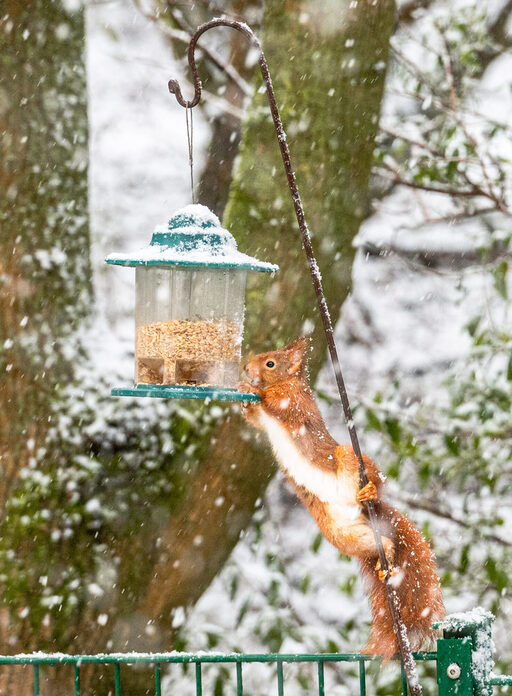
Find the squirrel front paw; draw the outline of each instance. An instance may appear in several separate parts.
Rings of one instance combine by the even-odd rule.
[[[359,504],[363,503],[367,501],[373,500],[373,501],[378,499],[378,492],[376,487],[373,482],[369,481],[365,486],[358,491],[356,495],[356,499]]]
[[[237,388],[239,392],[244,393],[248,393],[257,394],[261,396],[261,390],[257,387],[248,382],[243,381],[238,383],[238,387]]]
[[[260,403],[254,402],[241,402],[240,405],[241,413],[245,420],[261,430],[261,426],[259,422],[259,418],[261,407]],[[246,382],[240,382],[238,385],[238,391],[242,393],[252,393],[261,395],[261,391],[256,387]]]

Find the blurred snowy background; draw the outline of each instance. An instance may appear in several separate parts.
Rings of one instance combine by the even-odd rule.
[[[510,238],[510,160],[512,41],[507,34],[511,3],[496,2],[485,8],[473,0],[403,2],[391,31],[392,47],[366,209],[358,214],[362,221],[355,239],[350,292],[336,320],[336,338],[364,449],[388,475],[388,499],[412,516],[431,540],[438,557],[448,611],[463,611],[481,603],[496,612],[495,638],[500,659],[510,660],[510,559],[512,520],[508,509],[510,492],[511,323],[508,310]],[[128,251],[146,244],[154,227],[190,201],[185,115],[167,90],[167,79],[177,76],[191,91],[179,36],[194,19],[219,13],[212,3],[167,3],[172,19],[165,18],[165,2],[91,1],[86,8],[87,81],[89,124],[89,203],[95,311],[84,342],[98,361],[93,376],[107,387],[132,379],[134,278],[128,270],[107,268],[102,259],[112,251]],[[97,499],[100,510],[109,508],[107,476],[98,464],[99,494],[89,481],[81,490],[81,521],[104,536],[94,554],[94,578],[87,574],[86,598],[97,597],[89,620],[95,627],[102,649],[153,648],[158,637],[173,636],[173,647],[190,650],[307,652],[358,650],[365,642],[370,616],[356,564],[322,541],[315,526],[279,473],[257,500],[253,521],[233,533],[241,538],[227,560],[193,598],[155,617],[135,592],[132,613],[112,596],[121,579],[124,549],[109,540],[111,510],[97,514],[89,501]],[[178,417],[207,429],[232,418],[231,408],[214,405],[198,416],[187,414],[183,405],[143,404],[128,408],[127,427],[119,445],[145,437],[141,461],[148,461],[168,438],[168,453],[177,451],[181,436],[196,469],[200,447],[174,424]],[[208,150],[226,113],[237,120],[236,144],[240,138],[240,116],[256,121],[262,106],[250,106],[251,94],[230,96],[222,75],[212,70],[205,107],[194,110],[195,167],[198,174],[212,158]],[[325,360],[315,384],[331,433],[341,441],[348,441],[330,366]],[[97,421],[80,421],[80,384],[73,391],[78,405],[70,411],[66,434],[86,430],[93,440],[114,436],[115,406],[101,404]],[[326,2],[318,12],[305,1],[291,12],[303,29],[329,12],[341,22],[347,10]],[[79,593],[64,579],[35,617],[32,627]],[[350,669],[328,672],[329,693],[348,694],[356,676]],[[262,668],[247,679],[250,692],[263,693],[273,687],[273,674]],[[389,693],[398,671],[392,666],[372,675],[375,693]],[[304,693],[314,677],[308,671],[292,670],[287,693]],[[289,104],[284,107],[285,129],[291,121],[291,151],[294,158],[294,136],[307,129]],[[275,334],[277,346],[314,326],[309,316],[297,315],[290,335]],[[243,86],[253,81],[254,57],[249,54],[237,62]],[[222,672],[211,677],[215,694],[228,692],[234,676]],[[191,675],[167,676],[167,689],[185,694]],[[260,2],[247,3],[247,17],[262,33]],[[222,39],[212,39],[212,48],[227,62],[236,47],[223,48]],[[31,504],[41,506],[38,480],[29,473]],[[150,547],[164,545],[172,561],[174,536],[161,535]],[[238,214],[236,186],[226,210],[228,221]],[[247,154],[243,148],[234,168],[241,180]],[[130,474],[139,483],[137,504],[144,507],[144,479]],[[10,600],[25,620],[21,591]],[[271,261],[278,246],[259,248],[261,257]],[[272,6],[269,2],[266,29],[272,41]],[[291,202],[268,198],[276,212]],[[243,13],[244,3],[230,3],[226,10]],[[158,419],[158,435],[142,424]],[[324,357],[325,347],[319,338],[313,350]],[[356,71],[348,56],[340,68]],[[129,509],[128,493],[119,509]],[[271,72],[280,69],[269,57]],[[271,181],[273,170],[260,173]],[[304,264],[298,250],[295,264]],[[332,254],[332,268],[341,257]]]

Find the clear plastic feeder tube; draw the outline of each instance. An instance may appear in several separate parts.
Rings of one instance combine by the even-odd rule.
[[[135,384],[154,384],[237,387],[243,330],[246,270],[191,267],[152,267],[136,268],[136,299]]]

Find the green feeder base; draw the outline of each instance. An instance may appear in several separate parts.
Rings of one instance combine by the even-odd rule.
[[[170,385],[159,385],[146,384],[135,386],[131,388],[113,388],[110,393],[114,396],[146,397],[180,399],[186,398],[191,399],[207,399],[219,401],[248,402],[255,402],[260,401],[260,397],[256,394],[250,393],[242,393],[233,388],[206,386]]]

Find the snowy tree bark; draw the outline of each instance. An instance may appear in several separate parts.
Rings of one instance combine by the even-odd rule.
[[[49,401],[69,377],[71,368],[63,353],[63,347],[87,311],[91,296],[87,200],[87,122],[84,56],[83,10],[70,10],[65,2],[46,3],[41,0],[28,3],[6,2],[3,7],[0,29],[0,46],[2,58],[0,114],[3,138],[0,172],[2,183],[0,258],[0,381],[0,458],[2,469],[0,488],[0,507],[4,504],[18,473],[41,443],[48,424],[45,417]]]
[[[367,210],[369,177],[394,15],[393,1],[341,3],[335,14],[329,2],[309,4],[270,0],[265,7],[263,41],[285,127],[321,270],[332,315],[335,319],[351,286],[352,241]],[[279,264],[281,269],[272,284],[264,278],[252,279],[248,292],[246,347],[256,351],[273,348],[311,329],[315,348],[310,367],[313,380],[326,356],[313,293],[275,137],[264,95],[256,94],[243,134],[240,162],[230,194],[225,220],[243,249]],[[168,554],[157,563],[141,610],[172,639],[166,627],[167,617],[178,607],[194,604],[224,563],[250,518],[275,469],[269,451],[249,432],[234,408],[223,425],[209,436],[201,466],[163,538]]]
[[[0,13],[0,117],[2,136],[0,167],[1,188],[0,295],[0,515],[4,515],[6,502],[23,468],[31,465],[38,450],[42,446],[49,426],[50,405],[71,378],[73,366],[69,358],[69,345],[80,322],[87,313],[92,296],[89,245],[87,196],[87,120],[84,54],[84,13],[80,2],[34,0],[24,3],[5,0]],[[2,652],[23,648],[36,647],[38,637],[19,633],[7,610],[3,608],[0,626]],[[24,677],[15,687],[2,680],[2,693],[24,694],[31,680],[11,669],[11,676]],[[10,533],[4,519],[3,535]]]

